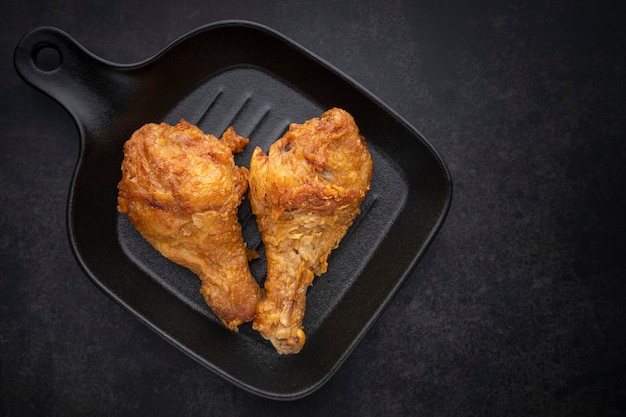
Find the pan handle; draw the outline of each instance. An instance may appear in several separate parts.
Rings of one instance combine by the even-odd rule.
[[[125,93],[128,93],[129,72],[127,67],[111,64],[95,56],[64,31],[53,27],[39,27],[26,34],[19,42],[14,53],[14,65],[19,75],[27,82],[59,102],[74,118],[84,137],[86,133],[98,134],[98,130],[105,128],[104,121],[110,120],[123,110]],[[115,93],[116,101],[111,101],[111,93]]]

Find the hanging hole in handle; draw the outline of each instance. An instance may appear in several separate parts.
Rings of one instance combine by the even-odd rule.
[[[35,66],[40,70],[44,72],[50,72],[55,70],[60,67],[61,63],[61,54],[59,50],[56,46],[52,45],[42,45],[35,49],[32,56]]]

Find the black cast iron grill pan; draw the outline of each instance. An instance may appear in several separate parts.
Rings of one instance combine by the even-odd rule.
[[[27,33],[15,48],[14,63],[23,80],[57,100],[73,116],[81,137],[80,153],[69,193],[67,218],[69,239],[78,263],[96,286],[157,333],[208,368],[237,385],[259,395],[275,399],[297,399],[319,388],[338,368],[389,302],[414,268],[445,219],[452,196],[451,178],[443,160],[420,133],[358,84],[327,63],[271,29],[251,22],[232,21],[210,24],[184,36],[147,61],[131,65],[117,65],[94,56],[63,31],[45,26]],[[373,184],[356,221],[338,248],[330,255],[328,272],[316,279],[308,294],[304,325],[308,340],[301,354],[281,356],[246,323],[237,334],[226,330],[205,304],[198,291],[199,281],[191,272],[168,261],[152,249],[116,209],[117,184],[121,177],[122,145],[143,123],[164,121],[173,124],[183,118],[218,137],[230,125],[252,141],[235,162],[247,166],[254,146],[261,146],[265,150],[285,132],[291,122],[301,123],[334,106],[343,108],[353,115],[368,143],[374,161]],[[253,275],[262,285],[266,267],[263,246],[247,199],[238,212],[247,244],[261,252],[261,259],[250,262]],[[53,65],[41,58],[51,55],[57,57]]]

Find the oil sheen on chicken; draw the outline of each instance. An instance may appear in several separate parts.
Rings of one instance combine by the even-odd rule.
[[[118,185],[118,210],[127,215],[133,225],[150,244],[167,258],[192,270],[201,280],[200,292],[209,306],[227,328],[237,332],[239,324],[253,320],[256,308],[261,296],[261,290],[249,270],[246,248],[236,213],[249,183],[247,168],[235,166],[233,153],[240,152],[248,142],[230,127],[220,139],[202,132],[199,128],[183,120],[176,125],[150,123],[138,129],[124,145],[124,159],[122,165],[122,178]]]
[[[307,290],[314,278],[327,270],[327,257],[337,247],[358,214],[360,205],[370,188],[373,164],[368,148],[352,116],[342,109],[334,108],[325,112],[321,117],[312,119],[302,124],[291,124],[287,133],[271,145],[267,155],[258,147],[254,150],[250,165],[250,200],[265,247],[267,259],[267,273],[265,283],[265,295],[258,306],[253,328],[272,343],[277,352],[284,354],[298,353],[303,348],[306,338],[302,325],[305,312]]]

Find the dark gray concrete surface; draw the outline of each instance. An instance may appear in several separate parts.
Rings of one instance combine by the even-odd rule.
[[[353,416],[626,416],[626,280],[625,233],[626,38],[621,27],[626,16],[621,2],[554,1],[534,2],[369,0],[365,1],[216,1],[162,2],[23,0],[0,3],[0,313],[0,415],[5,416]],[[226,19],[248,19],[274,28],[348,74],[399,113],[429,139],[448,164],[455,185],[449,217],[424,257],[384,313],[334,376],[316,392],[296,402],[279,402],[260,398],[229,383],[181,353],[111,301],[86,278],[75,261],[68,242],[65,215],[68,190],[78,153],[79,136],[71,117],[52,100],[28,86],[17,76],[12,63],[13,50],[21,37],[33,27],[52,24],[68,32],[94,54],[117,63],[131,63],[146,59],[195,27]]]

